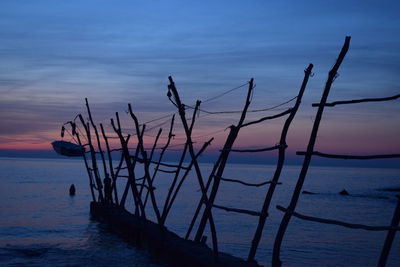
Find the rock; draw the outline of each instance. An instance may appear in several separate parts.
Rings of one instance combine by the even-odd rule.
[[[344,189],[338,193],[341,195],[349,195],[349,193]]]

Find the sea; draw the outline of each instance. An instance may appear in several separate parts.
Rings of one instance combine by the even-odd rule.
[[[0,158],[0,266],[164,266],[144,250],[138,249],[110,231],[106,225],[91,219],[89,208],[91,198],[86,170],[82,161],[73,159],[5,158]],[[296,211],[306,215],[376,226],[390,226],[396,203],[396,190],[387,190],[400,187],[400,169],[335,167],[310,166],[303,189],[315,194],[301,194]],[[387,233],[383,231],[370,231],[345,228],[341,226],[323,224],[292,218],[284,238],[281,250],[281,257],[284,266],[376,266]],[[254,216],[212,209],[218,235],[219,249],[239,257],[246,258],[258,219]],[[283,215],[275,205],[288,206],[301,166],[288,165],[283,170],[273,201],[256,257],[260,264],[269,266],[275,235]],[[200,197],[199,187],[195,176],[188,176],[167,218],[166,227],[182,236],[186,233],[188,226]],[[222,182],[216,200],[216,204],[234,208],[260,210],[268,186],[249,187],[236,183]],[[264,165],[228,164],[224,174],[226,178],[239,179],[252,183],[258,183],[271,179],[275,166]],[[173,179],[171,174],[165,173],[155,180],[158,206],[162,207],[168,187]],[[387,266],[400,266],[400,232],[393,243]],[[211,163],[202,163],[202,172],[205,177],[212,167]],[[76,195],[72,197],[68,193],[71,183],[76,186]],[[123,188],[126,178],[119,178],[119,191]],[[132,209],[132,197],[128,195],[127,208]],[[350,195],[339,194],[344,188]],[[150,204],[148,215],[152,218]]]

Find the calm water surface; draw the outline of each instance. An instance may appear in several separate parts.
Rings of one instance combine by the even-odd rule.
[[[38,266],[48,265],[69,266],[73,265],[88,266],[161,266],[145,251],[136,249],[108,231],[106,226],[90,220],[89,209],[90,196],[85,168],[80,160],[57,159],[32,159],[0,158],[0,264],[15,266],[23,265]],[[319,193],[301,196],[297,211],[309,215],[371,225],[389,225],[396,204],[395,193],[378,190],[387,187],[400,187],[400,169],[383,169],[311,167],[303,190]],[[386,232],[372,232],[361,230],[350,230],[342,227],[303,221],[294,218],[289,225],[282,248],[282,259],[285,266],[375,266],[385,237]],[[214,209],[220,249],[240,257],[246,257],[257,220],[252,216],[231,213]],[[275,209],[276,204],[284,206],[288,204],[299,170],[299,166],[286,166],[281,178],[281,183],[276,192],[256,259],[262,264],[269,266],[275,233],[283,214]],[[181,235],[185,234],[200,195],[195,177],[190,177],[177,199],[167,221],[167,227]],[[249,188],[238,184],[222,183],[215,204],[247,209],[260,210],[266,188]],[[246,165],[232,164],[227,167],[225,176],[231,178],[240,178],[255,183],[270,179],[275,166]],[[157,203],[161,206],[164,201],[166,189],[172,178],[168,173],[156,179]],[[397,235],[390,254],[388,266],[400,266],[400,235]],[[75,197],[68,196],[68,188],[73,182],[78,190]],[[205,175],[209,172],[211,164],[204,164],[202,170]],[[345,188],[352,196],[342,196],[337,193]],[[121,190],[124,181],[122,177],[119,185]],[[133,208],[131,203],[127,209]],[[132,203],[132,197],[127,200]]]

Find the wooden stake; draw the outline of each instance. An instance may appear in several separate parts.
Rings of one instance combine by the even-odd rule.
[[[299,198],[301,193],[302,188],[308,169],[312,156],[320,123],[324,109],[324,106],[327,101],[328,95],[333,82],[337,75],[337,72],[349,48],[350,41],[350,37],[347,36],[338,58],[335,64],[331,70],[330,70],[323,94],[321,98],[320,105],[317,112],[310,138],[307,148],[307,153],[305,156],[302,168],[294,191],[288,209],[290,212],[286,212],[282,220],[276,236],[273,251],[272,262],[272,266],[276,267],[282,265],[280,258],[280,250],[283,238],[286,231],[288,225],[292,216],[291,214],[295,209]]]
[[[280,175],[284,164],[285,158],[285,151],[287,147],[286,140],[287,135],[290,125],[294,118],[301,103],[302,98],[310,76],[312,72],[313,65],[311,63],[305,71],[304,78],[297,97],[296,102],[289,116],[286,120],[284,125],[282,129],[281,136],[279,144],[279,148],[278,161],[273,177],[264,201],[255,234],[254,234],[251,246],[248,257],[248,261],[253,261],[259,244],[268,214],[269,207],[274,193],[279,180]]]
[[[378,264],[379,267],[383,267],[386,266],[387,259],[390,252],[393,241],[396,233],[396,229],[394,228],[398,228],[400,220],[400,196],[396,196],[397,198],[397,205],[392,218],[391,227],[394,229],[388,230],[384,245],[382,249]]]

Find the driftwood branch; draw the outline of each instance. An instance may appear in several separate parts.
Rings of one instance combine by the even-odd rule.
[[[240,209],[227,207],[214,204],[212,206],[216,208],[224,210],[230,212],[234,212],[239,213],[246,214],[254,216],[259,216],[262,214],[259,212],[243,209]]]
[[[260,183],[250,183],[244,182],[238,179],[232,179],[220,177],[221,180],[223,181],[237,183],[244,184],[242,185],[253,187],[259,187],[267,184],[271,184],[275,182],[271,181],[268,181]],[[282,184],[278,182],[277,184]]]
[[[257,149],[230,149],[231,152],[237,152],[246,153],[261,152],[270,151],[278,149],[282,147],[281,145],[275,145],[275,146],[263,148]],[[285,145],[283,145],[284,148],[288,147]],[[221,149],[220,151],[222,151]]]
[[[400,158],[400,154],[393,154],[373,155],[347,155],[331,154],[323,153],[315,151],[311,153],[313,155],[321,157],[339,159],[350,159],[363,160],[376,159],[395,158]],[[297,154],[295,155],[306,155],[306,152],[300,151],[295,153]]]
[[[371,226],[360,224],[354,224],[341,221],[316,217],[311,216],[303,215],[299,213],[288,210],[288,209],[278,205],[275,207],[279,210],[292,215],[293,216],[300,219],[310,221],[327,224],[342,226],[347,228],[358,229],[366,230],[371,231],[384,231],[391,230],[400,231],[400,227],[384,226]]]
[[[177,170],[168,170],[158,169],[159,172],[170,173],[177,173]]]
[[[240,127],[246,127],[250,125],[255,124],[268,120],[270,120],[282,117],[286,115],[291,113],[292,109],[290,107],[289,109],[285,111],[275,115],[269,116],[264,117],[260,119],[246,123],[245,123]]]
[[[377,102],[395,100],[399,98],[400,98],[400,94],[399,94],[392,96],[388,97],[376,98],[369,98],[353,100],[336,101],[334,102],[324,104],[324,106],[328,107],[332,107],[336,105],[351,104],[361,103],[370,102]],[[320,103],[313,103],[312,105],[313,107],[317,107],[320,106]]]

